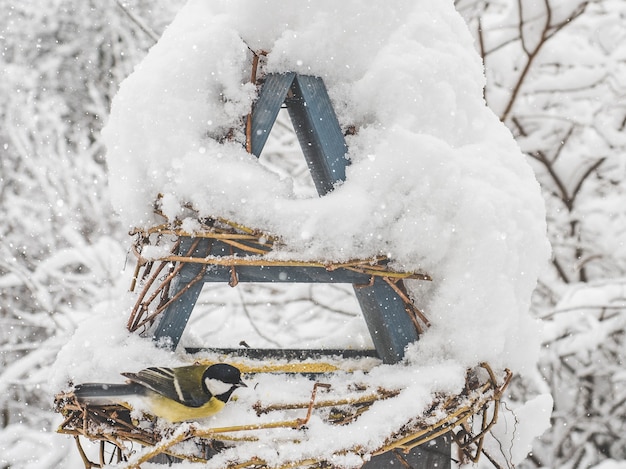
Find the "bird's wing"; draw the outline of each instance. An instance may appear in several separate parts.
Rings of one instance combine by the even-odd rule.
[[[134,382],[139,384],[159,394],[189,407],[198,407],[203,405],[210,399],[211,395],[203,391],[202,380],[202,376],[203,372],[206,367],[198,366],[189,366],[176,369],[163,367],[153,367],[142,370],[137,373],[122,373],[122,375]],[[183,368],[187,369],[185,373],[175,372]]]

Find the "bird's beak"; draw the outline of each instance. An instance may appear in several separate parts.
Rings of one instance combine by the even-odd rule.
[[[249,387],[241,380],[237,383],[237,387]]]

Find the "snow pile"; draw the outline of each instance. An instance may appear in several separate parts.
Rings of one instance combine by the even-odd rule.
[[[167,217],[180,217],[184,204],[192,204],[202,216],[220,216],[280,237],[284,244],[277,256],[335,261],[389,255],[395,269],[429,272],[434,282],[407,281],[410,294],[434,325],[406,353],[405,368],[380,366],[362,380],[404,390],[398,398],[375,405],[370,416],[356,420],[354,430],[333,440],[342,447],[352,445],[375,449],[383,439],[429,405],[434,392],[459,392],[463,386],[465,369],[487,360],[496,371],[508,367],[519,374],[535,367],[539,340],[537,328],[526,312],[537,275],[548,256],[543,203],[536,180],[509,132],[483,103],[483,70],[465,25],[449,0],[395,1],[393,8],[379,2],[343,1],[294,2],[287,9],[281,0],[190,1],[118,92],[105,132],[113,203],[128,226],[148,226],[162,221],[153,215],[154,202],[160,193]],[[295,72],[323,77],[342,127],[355,126],[357,133],[349,137],[347,180],[321,199],[296,197],[289,179],[279,177],[246,152],[241,139],[242,124],[257,94],[249,80],[253,51],[267,51],[263,73]],[[61,371],[71,369],[75,381],[105,380],[122,371],[132,371],[148,365],[174,365],[180,358],[160,350],[156,356],[149,342],[126,336],[119,316],[107,314],[86,323],[58,358],[56,384],[66,377]],[[330,452],[327,425],[313,421],[310,426],[311,444],[299,445],[298,452]],[[268,377],[259,379],[256,387],[242,391],[242,402],[257,399]],[[234,417],[244,406],[233,405],[213,419],[216,424]],[[96,344],[83,341],[97,330],[106,336]],[[75,365],[82,346],[90,352],[82,367]],[[102,321],[120,320],[116,326],[98,327]],[[233,128],[235,140],[221,139]],[[326,441],[324,449],[313,446],[314,441]],[[249,411],[241,415],[243,422],[252,416]],[[390,427],[374,430],[385,421]],[[97,373],[87,363],[98,363]],[[287,457],[284,452],[272,460]]]
[[[468,30],[449,1],[398,1],[393,8],[375,3],[322,1],[312,5],[304,3],[285,8],[279,1],[243,2],[189,2],[134,73],[123,84],[114,101],[110,120],[103,134],[107,142],[113,201],[128,226],[156,224],[152,210],[157,194],[162,193],[167,216],[176,217],[185,203],[191,203],[204,216],[221,216],[281,237],[287,248],[280,255],[303,259],[342,260],[386,254],[393,258],[397,269],[427,271],[434,279],[431,285],[411,284],[412,294],[435,325],[414,350],[420,363],[451,357],[468,366],[483,360],[521,370],[535,364],[538,334],[526,314],[538,271],[548,255],[543,206],[537,182],[508,131],[485,106],[482,97],[483,73]],[[320,76],[324,79],[342,127],[355,126],[358,134],[348,138],[350,164],[346,182],[323,198],[295,198],[288,182],[265,168],[237,142],[218,142],[229,129],[239,129],[255,97],[255,87],[249,83],[252,51],[268,51],[265,73],[292,71]]]

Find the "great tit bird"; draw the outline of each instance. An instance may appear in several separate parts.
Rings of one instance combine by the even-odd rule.
[[[240,369],[227,364],[214,364],[209,366],[195,365],[172,368],[156,367],[147,368],[136,373],[122,373],[129,381],[125,384],[86,383],[75,387],[74,393],[78,401],[86,405],[106,405],[117,404],[128,407],[131,399],[140,395],[149,413],[172,422],[200,419],[214,414],[221,410],[238,387],[248,387],[241,379]]]

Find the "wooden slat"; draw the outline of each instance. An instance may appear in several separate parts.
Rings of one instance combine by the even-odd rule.
[[[272,127],[285,100],[289,89],[294,81],[295,73],[292,72],[283,74],[268,74],[253,108],[252,118],[251,135],[252,143],[251,152],[258,157],[259,157],[266,142],[271,132]]]
[[[338,283],[351,284],[356,283],[366,285],[370,280],[370,276],[365,274],[343,269],[338,269],[331,271],[318,267],[244,266],[236,266],[235,271],[238,281],[242,283],[250,282],[265,283]],[[204,277],[204,282],[224,282],[228,283],[231,278],[232,270],[230,267],[222,266],[211,266],[207,271]]]
[[[321,197],[332,190],[337,183],[345,180],[348,161],[345,156],[347,151],[345,140],[322,79],[318,77],[297,75],[292,87],[294,98],[288,100],[288,110],[318,192]],[[395,363],[403,359],[405,346],[419,339],[418,333],[402,301],[389,285],[381,279],[376,279],[372,287],[364,287],[362,281],[354,285],[355,294],[359,302],[377,351],[385,363]]]
[[[419,335],[407,311],[404,303],[390,286],[382,278],[375,278],[373,286],[362,287],[354,284],[354,290],[376,349],[385,363],[397,363],[404,357],[405,349],[407,345],[418,340]]]
[[[319,195],[323,196],[332,190],[336,182],[345,180],[345,169],[348,162],[346,158],[347,148],[341,129],[322,79],[318,77],[297,75],[292,86],[293,98],[288,99],[287,108],[304,155],[310,170]]]
[[[268,349],[246,348],[242,347],[238,348],[210,348],[198,347],[196,348],[185,348],[186,352],[191,354],[204,353],[215,354],[260,360],[268,359],[275,360],[294,360],[301,361],[309,359],[320,360],[336,357],[340,357],[344,359],[367,358],[378,358],[377,351],[369,349],[356,350],[336,349]]]
[[[153,333],[153,340],[157,342],[163,341],[162,345],[173,349],[177,347],[203,286],[204,281],[198,281],[190,285],[202,271],[206,267],[200,264],[187,263],[182,266],[180,273],[173,279],[170,294],[171,298],[185,289],[184,293],[168,307],[160,316],[158,324]],[[196,257],[205,257],[210,250],[210,239],[201,239],[191,254]],[[190,238],[182,238],[179,253],[187,255],[194,241]]]

